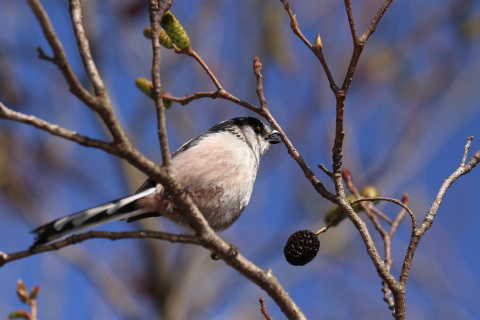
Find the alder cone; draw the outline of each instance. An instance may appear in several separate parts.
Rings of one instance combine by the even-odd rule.
[[[317,254],[319,250],[320,246],[320,242],[317,235],[313,232],[309,230],[301,230],[293,233],[289,238],[285,246],[284,250],[284,254],[287,262],[295,266],[301,266],[306,264],[313,260]]]

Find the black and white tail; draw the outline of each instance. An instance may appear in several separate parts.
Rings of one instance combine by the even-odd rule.
[[[37,235],[34,243],[32,247],[48,243],[70,233],[75,233],[86,229],[90,229],[105,223],[118,220],[127,219],[129,222],[137,220],[136,217],[141,218],[154,215],[148,212],[147,208],[143,208],[138,204],[139,200],[155,192],[156,188],[149,188],[138,193],[109,202],[105,204],[82,211],[63,217],[48,223],[37,228],[31,232]]]

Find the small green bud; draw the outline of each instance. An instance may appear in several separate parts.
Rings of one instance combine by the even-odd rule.
[[[363,188],[361,192],[361,195],[368,198],[378,197],[380,196],[378,190],[373,186],[367,186]]]
[[[40,288],[37,284],[37,286],[34,286],[31,292],[30,291],[29,299],[31,300],[35,300],[40,290]]]
[[[172,45],[173,43],[169,36],[166,33],[164,29],[159,29],[158,31],[160,44],[164,47],[168,49],[172,49],[173,47]],[[151,26],[147,26],[143,31],[144,36],[148,39],[152,39],[153,33],[151,29]]]
[[[20,278],[17,282],[17,285],[16,292],[21,302],[28,304],[29,299],[29,295],[26,287],[24,283]]]
[[[27,311],[23,310],[18,310],[13,312],[8,315],[8,319],[30,319],[30,315]]]
[[[143,78],[138,78],[135,80],[135,84],[137,87],[139,89],[144,93],[150,98],[153,100],[154,99],[153,94],[153,84],[150,80]],[[163,100],[163,101],[165,109],[167,109],[171,107],[172,103],[172,101],[164,99]],[[169,94],[164,94],[167,95]]]
[[[172,49],[173,47],[173,42],[164,29],[159,29],[159,36],[160,44],[164,47],[168,49]]]
[[[167,11],[162,18],[161,25],[164,29],[166,33],[175,45],[180,49],[186,49],[190,47],[190,40],[187,34],[180,23],[170,11]]]
[[[153,35],[151,28],[151,26],[148,26],[144,28],[143,33],[144,37],[151,40]]]
[[[171,100],[163,99],[163,101],[165,109],[169,109],[172,105],[172,101]],[[167,97],[172,96],[168,93],[164,93],[164,98]]]
[[[138,89],[139,89],[145,94],[149,97],[153,99],[153,93],[152,95],[153,86],[152,82],[150,80],[143,78],[137,78],[135,81],[135,83]]]
[[[316,38],[315,39],[315,48],[317,51],[322,49],[323,47],[322,40],[320,36],[320,34],[317,34]]]

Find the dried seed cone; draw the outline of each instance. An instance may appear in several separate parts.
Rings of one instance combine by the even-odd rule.
[[[169,37],[176,46],[181,49],[186,49],[190,47],[190,40],[187,34],[180,23],[170,11],[167,11],[164,15],[161,21],[161,25]]]
[[[287,262],[295,266],[301,266],[306,264],[313,260],[317,254],[319,250],[320,246],[320,242],[317,235],[313,232],[309,230],[301,230],[293,233],[289,238],[285,246],[284,250],[284,254]]]
[[[168,49],[172,49],[173,47],[172,45],[173,43],[169,36],[166,33],[164,29],[159,29],[158,31],[160,44],[164,47]],[[150,26],[147,26],[143,31],[144,37],[148,39],[152,39],[153,33]]]

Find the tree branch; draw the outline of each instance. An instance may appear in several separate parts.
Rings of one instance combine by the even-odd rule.
[[[460,166],[444,181],[437,194],[428,213],[419,227],[413,230],[410,243],[408,247],[406,256],[403,264],[399,281],[406,286],[414,255],[419,242],[426,232],[432,225],[438,210],[443,201],[446,192],[451,185],[460,177],[466,174],[476,167],[480,160],[480,151],[477,151],[471,158],[468,163],[464,164],[463,160],[468,152],[471,141],[469,137]]]
[[[94,97],[83,87],[73,71],[68,61],[62,44],[57,36],[46,11],[38,0],[27,0],[30,6],[40,24],[42,30],[55,56],[47,58],[43,51],[39,47],[39,57],[51,61],[60,69],[66,80],[69,86],[69,90],[73,94],[88,106],[90,107],[94,105]]]
[[[37,247],[33,247],[28,250],[21,251],[8,254],[6,253],[0,253],[0,268],[7,263],[44,252],[55,251],[68,246],[82,242],[89,239],[108,239],[112,240],[127,239],[137,239],[148,238],[164,240],[174,243],[179,243],[202,244],[202,241],[200,237],[193,235],[189,235],[175,234],[163,232],[144,230],[138,230],[140,231],[120,232],[92,231],[73,235],[53,243]]]
[[[50,123],[32,115],[28,115],[14,111],[8,108],[0,101],[0,118],[11,120],[29,125],[51,134],[74,142],[87,147],[92,147],[103,150],[112,154],[117,154],[116,148],[110,143],[104,141],[91,138],[82,135],[78,133],[64,128],[58,125]]]
[[[128,139],[116,116],[115,116],[107,90],[97,68],[92,56],[88,39],[86,36],[82,21],[82,12],[81,5],[79,0],[69,0],[69,9],[75,36],[76,38],[79,51],[85,69],[94,89],[96,97],[93,104],[89,105],[100,117],[106,126],[116,143],[123,144],[129,144]]]
[[[163,163],[167,168],[171,168],[172,160],[169,148],[166,127],[165,106],[162,98],[163,94],[160,77],[160,42],[158,34],[159,25],[162,17],[171,4],[171,1],[165,1],[151,0],[149,6],[149,14],[151,30],[153,35],[151,40],[153,53],[151,74],[152,78],[153,88],[152,92],[155,104],[157,119],[157,131]]]
[[[316,56],[319,60],[323,68],[328,80],[330,87],[334,92],[338,90],[338,88],[334,80],[327,63],[323,54],[322,50],[317,50],[306,38],[301,31],[295,16],[292,11],[289,4],[286,0],[280,0],[282,3],[286,11],[290,18],[290,22],[291,28],[295,35],[297,35],[304,43]]]
[[[216,77],[205,62],[204,61],[198,54],[197,52],[190,47],[184,50],[180,50],[179,48],[175,46],[175,51],[178,53],[187,55],[194,58],[200,65],[204,70],[210,78],[216,87],[219,92],[223,91],[224,90],[220,83]]]
[[[358,38],[353,14],[351,4],[351,0],[344,0],[345,4],[346,11],[350,29],[352,37],[355,43]]]
[[[393,0],[386,0],[378,11],[376,15],[364,33],[359,40],[363,43],[367,43],[366,42],[371,35],[375,30],[378,24],[386,11],[389,7]]]
[[[409,207],[401,201],[397,199],[384,197],[361,197],[363,198],[356,199],[350,202],[353,206],[353,204],[362,202],[367,201],[371,202],[378,201],[386,201],[394,203],[398,205],[404,209],[410,216],[412,221],[412,229],[416,228],[417,224],[415,215],[413,213]]]

